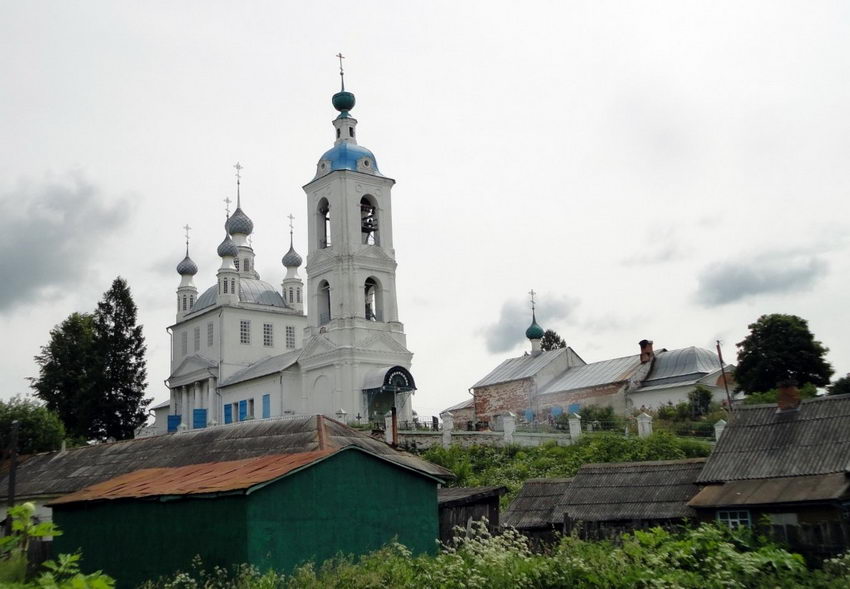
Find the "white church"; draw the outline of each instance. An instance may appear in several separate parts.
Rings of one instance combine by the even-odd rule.
[[[319,158],[314,178],[305,186],[308,216],[307,287],[298,274],[303,258],[293,249],[290,223],[290,249],[282,258],[285,273],[279,287],[261,279],[255,268],[255,254],[248,239],[255,225],[242,208],[237,164],[237,208],[226,220],[224,238],[216,251],[222,260],[214,284],[199,294],[194,279],[199,270],[187,251],[177,270],[182,279],[177,290],[177,321],[168,328],[172,336],[171,371],[167,381],[171,399],[155,407],[155,433],[189,430],[254,419],[303,414],[322,414],[350,423],[383,422],[385,414],[395,406],[400,420],[411,420],[415,383],[410,370],[412,354],[407,348],[404,329],[398,315],[392,225],[391,192],[395,181],[380,172],[373,152],[357,144],[357,121],[350,114],[356,99],[344,87],[331,98],[336,111],[334,146]]]

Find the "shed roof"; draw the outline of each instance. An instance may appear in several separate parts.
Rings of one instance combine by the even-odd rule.
[[[303,453],[355,446],[402,466],[442,479],[453,478],[453,474],[446,469],[401,451],[332,419],[318,415],[286,418],[254,420],[241,423],[117,442],[72,448],[64,452],[52,452],[23,457],[17,471],[17,493],[19,497],[56,496],[74,492],[120,475],[146,468],[175,467],[205,463],[231,461],[270,455]],[[0,498],[6,495],[8,478],[5,471],[0,478]]]
[[[540,392],[543,394],[589,388],[628,380],[641,363],[639,355],[634,355],[611,359],[570,368],[556,378]]]
[[[568,353],[565,348],[557,349],[543,352],[536,356],[526,355],[505,360],[492,371],[472,386],[474,388],[529,378],[535,375],[558,356]]]
[[[695,481],[705,462],[704,457],[695,459],[601,464],[588,464],[581,467],[561,498],[557,509],[553,511],[553,519],[563,518],[564,513],[574,520],[592,521],[647,520],[663,520],[685,518],[695,514],[686,504],[699,491]]]
[[[441,411],[440,414],[454,411],[474,407],[474,397],[471,397],[466,400],[462,402],[447,408]]]
[[[573,480],[569,478],[539,478],[526,481],[517,496],[509,506],[502,518],[502,525],[519,529],[550,528],[563,524],[563,517],[552,516],[561,499]]]
[[[715,484],[704,487],[689,503],[690,507],[706,508],[739,505],[764,505],[780,503],[794,503],[840,499],[846,496],[850,490],[850,480],[845,473],[831,473],[831,474],[734,481],[719,485]]]
[[[507,492],[507,488],[503,486],[484,486],[480,487],[456,487],[442,488],[438,489],[438,504],[443,507],[473,503],[483,499],[498,498]]]
[[[736,408],[697,481],[703,483],[836,473],[844,473],[850,465],[850,395],[837,395],[804,400],[797,410],[778,412],[776,405],[741,406]]]
[[[685,348],[670,350],[662,350],[656,353],[652,369],[647,377],[643,382],[639,391],[660,389],[672,386],[695,383],[707,375],[720,370],[720,364],[717,354],[707,349],[692,346]]]

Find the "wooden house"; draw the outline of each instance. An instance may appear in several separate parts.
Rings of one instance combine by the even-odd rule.
[[[533,540],[545,542],[553,540],[563,527],[563,514],[558,509],[561,499],[571,484],[572,478],[537,478],[526,481],[516,498],[511,502],[502,519],[502,526],[514,528]]]
[[[836,553],[850,548],[850,519],[847,514],[850,503],[850,395],[828,396],[800,401],[794,389],[790,387],[780,393],[780,404],[741,406],[736,409],[698,479],[703,488],[689,503],[702,520],[749,526],[764,524],[777,538],[788,542],[792,548],[810,556],[819,557]]]

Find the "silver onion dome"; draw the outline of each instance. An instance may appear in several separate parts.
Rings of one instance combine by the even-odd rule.
[[[191,258],[187,254],[181,262],[177,265],[176,270],[180,275],[188,275],[193,276],[198,273],[198,267]]]
[[[238,249],[237,247],[231,238],[230,235],[226,235],[225,239],[221,242],[217,249],[217,254],[221,257],[229,256],[234,258],[238,256]]]
[[[242,211],[241,207],[239,206],[229,218],[226,224],[226,229],[231,235],[238,234],[250,235],[253,230],[253,223],[249,217]]]
[[[284,255],[282,259],[282,263],[284,267],[300,267],[303,261],[301,256],[295,251],[293,246],[291,244],[289,251]]]

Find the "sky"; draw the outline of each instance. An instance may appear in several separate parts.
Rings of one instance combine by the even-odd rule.
[[[765,313],[799,314],[826,347],[837,377],[850,372],[848,293],[850,282],[850,5],[845,2],[660,2],[374,2],[83,2],[5,2],[0,21],[0,130],[0,330],[0,399],[30,392],[26,378],[38,374],[34,360],[52,328],[74,311],[91,311],[118,274],[129,280],[148,346],[148,395],[158,402],[167,399],[169,334],[184,247],[182,226],[189,223],[199,291],[214,283],[226,197],[235,197],[234,162],[242,162],[242,207],[255,223],[256,267],[264,280],[279,285],[289,238],[287,214],[295,215],[295,249],[306,255],[306,198],[301,187],[312,179],[319,156],[333,144],[331,95],[339,88],[337,52],[345,54],[346,85],[357,97],[358,140],[374,152],[382,173],[395,179],[393,206],[399,310],[414,358],[415,410],[427,416],[468,398],[468,388],[503,360],[530,349],[523,333],[530,322],[529,289],[537,292],[539,324],[557,331],[586,362],[634,354],[642,338],[654,340],[656,348],[711,347],[721,339],[725,358],[732,362],[749,324]]]

